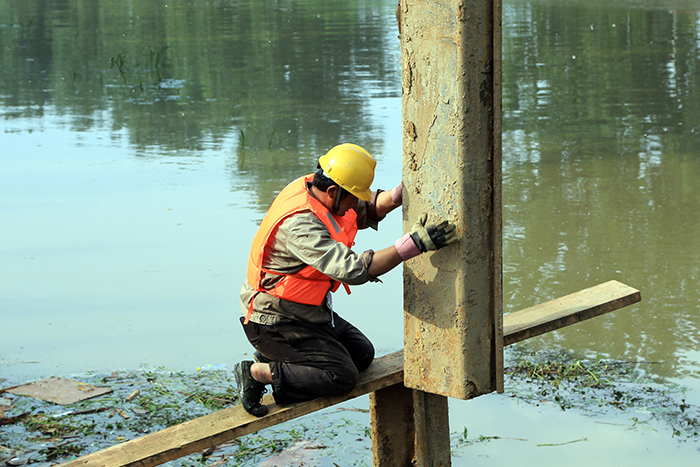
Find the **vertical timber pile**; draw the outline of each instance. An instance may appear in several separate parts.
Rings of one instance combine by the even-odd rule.
[[[502,383],[501,254],[501,217],[500,184],[501,150],[500,5],[497,0],[401,0],[399,7],[402,54],[403,171],[406,198],[404,209],[404,228],[408,229],[424,211],[434,220],[444,218],[458,225],[459,242],[438,252],[422,255],[406,263],[404,270],[405,342],[405,386],[423,391],[466,400],[499,389]]]
[[[457,225],[459,242],[440,251],[419,256],[404,264],[404,308],[405,314],[404,387],[378,391],[371,396],[375,465],[397,465],[450,466],[447,397],[468,399],[497,390],[502,392],[503,376],[501,221],[501,0],[400,0],[397,15],[401,43],[403,136],[404,230],[408,230],[424,211],[429,214],[429,222],[445,218]]]

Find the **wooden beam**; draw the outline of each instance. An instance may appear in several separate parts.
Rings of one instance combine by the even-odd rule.
[[[407,388],[402,384],[397,384],[376,391],[370,394],[371,437],[372,441],[373,467],[404,467],[412,465],[416,454],[415,450],[416,430],[414,415],[414,393],[418,391]]]
[[[448,398],[444,396],[413,389],[415,439],[414,443],[415,449],[415,466],[428,467],[446,467],[451,465]]]
[[[608,282],[592,287],[504,316],[504,345],[508,345],[568,326],[638,302],[642,299],[639,291],[617,281],[613,280]]]
[[[319,398],[311,401],[282,406],[276,405],[271,395],[264,397],[264,404],[270,408],[268,415],[258,418],[247,413],[238,405],[161,430],[61,464],[61,467],[90,467],[155,466],[230,441],[234,439],[372,392],[390,386],[403,383],[403,352],[399,351],[374,360],[370,368],[361,374],[359,383],[351,392],[340,396]]]
[[[401,383],[370,393],[370,407],[371,423],[373,466],[382,467],[426,466],[433,467],[450,466],[449,425],[448,401],[446,397],[408,388]],[[442,433],[435,438],[434,433]]]
[[[341,396],[319,398],[312,401],[282,406],[275,405],[271,396],[266,396],[263,402],[271,408],[267,416],[258,418],[249,415],[238,405],[134,439],[62,464],[61,467],[94,467],[155,466],[202,450],[357,397],[396,385],[403,385],[403,351],[399,351],[376,359],[367,371],[361,373],[358,385],[350,392]],[[641,296],[639,291],[615,280],[526,309],[504,316],[504,344],[508,345],[537,335],[567,326],[640,301]]]
[[[426,393],[416,390],[411,394],[410,390],[400,385],[375,391],[370,398],[370,412],[372,417],[373,465],[380,467],[396,467],[406,465],[450,465],[449,459],[439,457],[421,456],[424,445],[422,441],[420,417],[423,412],[412,407],[415,396]],[[616,281],[611,281],[530,308],[504,316],[504,344],[507,345],[593,317],[640,301],[641,297],[639,291]],[[444,410],[441,415],[443,427],[448,425],[448,414]],[[447,438],[443,436],[437,436],[438,442]],[[449,452],[449,446],[443,447],[442,451]],[[379,426],[375,426],[379,420]],[[429,463],[436,460],[434,464]]]
[[[429,213],[429,222],[445,219],[456,225],[459,241],[440,251],[423,254],[404,263],[404,320],[405,386],[453,398],[468,399],[501,389],[503,376],[502,309],[501,107],[501,37],[500,0],[401,0],[397,11],[400,27],[402,72],[403,184],[403,207],[404,231],[408,231],[422,213]]]

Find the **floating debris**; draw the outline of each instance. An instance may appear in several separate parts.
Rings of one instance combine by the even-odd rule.
[[[29,396],[6,392],[0,395],[0,404],[5,422],[0,431],[0,466],[18,465],[41,466],[53,465],[102,449],[202,416],[238,403],[237,389],[231,374],[211,365],[206,370],[190,373],[162,368],[100,374],[73,375],[81,384],[107,387],[112,391],[101,396],[65,405],[59,405]],[[343,459],[354,456],[357,460],[367,457],[370,443],[368,414],[358,411],[339,411],[315,415],[313,424],[309,425],[309,420],[301,419],[241,438],[168,463],[172,466],[258,465],[263,460],[280,453],[300,440],[313,440],[317,445],[317,452]],[[349,418],[360,418],[361,422],[354,422]],[[307,455],[313,450],[307,445]],[[338,435],[345,441],[338,442]]]
[[[3,423],[0,432],[0,466],[11,465],[45,466],[53,465],[202,416],[238,403],[237,390],[229,372],[208,370],[189,373],[162,368],[152,369],[145,368],[133,371],[72,376],[86,386],[106,387],[113,392],[70,404],[63,405],[9,392],[0,393],[0,414]],[[653,419],[666,421],[672,436],[680,440],[697,437],[699,408],[686,403],[682,389],[659,381],[650,382],[638,368],[645,364],[578,360],[556,354],[517,354],[508,360],[505,397],[516,397],[531,404],[555,403],[565,410],[573,408],[584,412],[633,414],[636,425],[643,427]],[[332,466],[333,459],[342,465],[371,465],[369,415],[364,408],[338,407],[285,423],[168,463],[172,466],[191,466],[256,465],[272,456],[277,460],[302,456],[307,465]],[[452,434],[451,443],[455,450],[468,448],[475,443],[510,441],[526,439],[479,435],[468,437],[466,426],[463,433]],[[576,439],[541,445],[550,446],[586,441]]]
[[[128,402],[132,401],[134,398],[140,394],[140,389],[136,389],[136,390],[132,392],[129,396],[126,397],[125,401]]]
[[[28,396],[41,400],[63,405],[67,405],[99,396],[111,393],[113,389],[95,386],[73,380],[57,377],[53,377],[13,387],[0,390],[0,392],[12,393],[12,394]]]
[[[323,453],[327,446],[307,440],[297,440],[282,452],[260,463],[257,467],[300,466],[315,466],[319,467],[326,466],[332,467],[337,464],[330,458]]]
[[[507,394],[533,404],[555,403],[563,410],[575,409],[595,414],[633,410],[635,423],[640,424],[639,415],[648,415],[647,419],[665,422],[672,432],[672,437],[700,438],[700,408],[686,404],[684,387],[666,383],[661,378],[651,379],[645,369],[652,365],[660,365],[664,362],[642,361],[615,361],[598,359],[594,361],[579,360],[559,351],[542,351],[534,353],[521,353],[513,351],[506,369]]]

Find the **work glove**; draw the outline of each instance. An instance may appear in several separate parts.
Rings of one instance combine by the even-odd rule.
[[[413,241],[422,253],[433,250],[437,250],[453,242],[457,239],[455,230],[456,226],[443,219],[439,224],[428,224],[426,227],[427,217],[427,213],[423,213],[411,229],[409,233]]]
[[[411,230],[395,242],[395,246],[398,254],[405,261],[427,251],[439,249],[455,241],[456,237],[455,226],[444,220],[438,224],[430,224],[426,226],[427,216],[425,212],[414,225]]]

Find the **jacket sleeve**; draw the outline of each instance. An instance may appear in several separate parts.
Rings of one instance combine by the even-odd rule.
[[[385,216],[379,216],[376,211],[376,202],[377,196],[384,190],[378,190],[373,192],[370,200],[365,202],[366,201],[358,200],[358,205],[355,210],[357,213],[357,224],[359,229],[364,229],[369,227],[377,231],[379,222],[385,218]]]
[[[333,239],[324,224],[309,212],[309,215],[295,215],[284,221],[280,229],[286,231],[286,250],[300,261],[311,266],[335,280],[351,285],[357,285],[376,280],[369,275],[368,268],[373,256],[373,251],[369,250],[359,255],[343,244]]]

